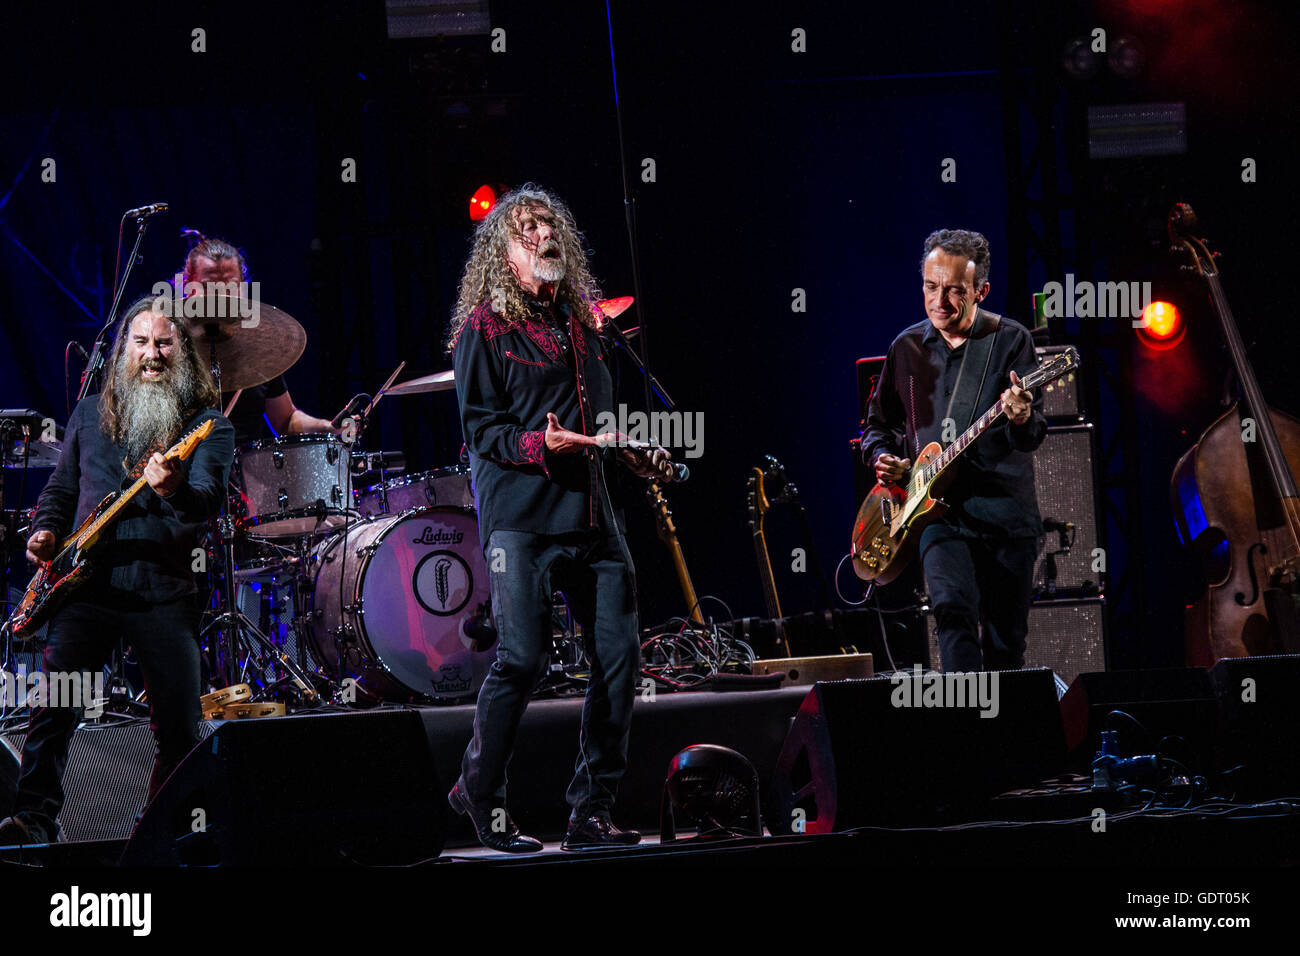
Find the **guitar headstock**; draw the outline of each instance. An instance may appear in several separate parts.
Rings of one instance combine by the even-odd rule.
[[[1071,346],[1044,361],[1021,381],[1021,387],[1027,390],[1032,390],[1051,383],[1077,370],[1080,364],[1079,352]]]
[[[675,532],[671,523],[672,515],[658,481],[650,480],[647,485],[646,495],[655,515],[658,535],[665,543]]]
[[[763,469],[757,467],[752,469],[747,481],[747,506],[751,528],[757,530],[761,528],[763,517],[771,507],[765,491],[764,485],[765,477]]]
[[[188,458],[200,442],[210,435],[216,420],[210,418],[194,429],[183,437],[167,451],[165,456],[168,460],[179,459],[183,460]]]
[[[1172,253],[1186,255],[1191,262],[1183,268],[1193,269],[1205,277],[1217,274],[1216,254],[1209,249],[1204,239],[1196,237],[1193,233],[1198,227],[1198,220],[1192,207],[1186,203],[1175,203],[1167,218],[1167,229]]]

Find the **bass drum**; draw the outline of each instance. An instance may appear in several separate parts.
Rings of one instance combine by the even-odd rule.
[[[361,692],[375,699],[397,701],[424,699],[452,702],[475,697],[495,657],[496,632],[490,616],[490,587],[474,511],[456,508],[425,508],[369,519],[319,544],[312,554],[316,568],[311,629],[318,658],[335,678],[355,676]],[[345,637],[344,662],[340,668],[338,635]]]

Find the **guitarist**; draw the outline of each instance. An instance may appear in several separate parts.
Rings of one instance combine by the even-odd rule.
[[[978,439],[958,461],[959,473],[942,498],[950,506],[943,518],[923,530],[919,551],[937,627],[944,672],[1023,667],[1033,569],[1042,528],[1036,500],[1031,454],[1047,436],[1041,400],[1019,387],[1020,378],[1037,366],[1030,332],[1022,326],[978,307],[989,293],[990,249],[985,236],[966,230],[939,230],[926,237],[922,262],[923,296],[927,319],[904,330],[892,343],[876,389],[870,401],[861,452],[882,484],[904,484],[917,454],[930,441],[947,445],[1000,398],[1007,416]]]
[[[136,496],[89,554],[94,571],[50,620],[43,664],[47,673],[92,673],[102,668],[119,639],[125,637],[135,649],[146,685],[157,750],[148,792],[151,799],[169,773],[197,742],[200,682],[195,585],[191,569],[196,525],[219,512],[233,456],[233,428],[213,408],[219,399],[210,371],[198,355],[184,324],[152,311],[152,295],[128,308],[106,366],[109,378],[104,392],[79,401],[68,423],[61,459],[40,497],[27,550],[28,560],[45,566],[56,553],[59,542],[81,524],[106,495],[121,490],[143,475],[149,487]],[[0,845],[55,842],[59,832],[55,821],[64,800],[61,777],[70,741],[83,710],[64,706],[34,706],[29,719],[13,816],[0,823]],[[186,462],[167,461],[161,453],[208,418],[217,422]]]

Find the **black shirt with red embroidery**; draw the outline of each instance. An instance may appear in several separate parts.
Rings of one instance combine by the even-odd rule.
[[[562,427],[583,434],[596,434],[597,415],[614,411],[610,357],[598,333],[569,314],[568,306],[529,301],[530,318],[512,323],[483,303],[472,313],[453,346],[456,385],[464,437],[469,451],[481,541],[485,549],[494,529],[554,534],[609,527],[608,507],[622,528],[622,511],[609,498],[601,472],[611,450],[555,454],[546,448],[547,412],[554,412]]]

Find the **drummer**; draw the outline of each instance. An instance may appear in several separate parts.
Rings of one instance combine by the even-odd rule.
[[[241,446],[276,435],[307,433],[341,433],[329,421],[309,415],[294,404],[282,373],[264,383],[243,389],[234,407],[227,415],[235,429],[235,445]],[[232,244],[219,238],[202,238],[189,252],[184,265],[184,281],[187,292],[200,293],[206,282],[223,283],[249,281],[249,275],[243,254]],[[227,407],[235,393],[222,394],[222,408]],[[191,282],[198,285],[191,290]]]

